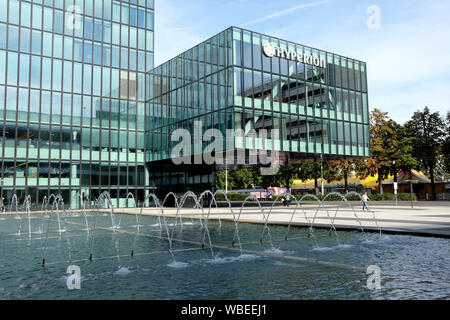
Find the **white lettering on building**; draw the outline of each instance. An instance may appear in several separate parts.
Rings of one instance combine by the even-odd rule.
[[[302,63],[313,65],[317,67],[326,68],[326,60],[322,58],[312,56],[308,54],[294,51],[290,51],[284,48],[279,47],[275,47],[272,43],[268,42],[263,46],[263,51],[266,56],[270,58],[276,56],[280,58],[284,58],[290,60],[295,60]]]

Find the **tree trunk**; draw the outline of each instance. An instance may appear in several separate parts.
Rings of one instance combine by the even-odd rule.
[[[316,175],[314,178],[314,185],[315,185],[314,189],[314,193],[317,194],[318,184],[318,179]]]
[[[382,194],[383,194],[382,178],[382,171],[380,167],[378,170],[378,179],[379,193]]]
[[[345,189],[345,193],[348,193],[348,174],[346,170],[344,172],[344,179]]]
[[[430,178],[431,182],[432,196],[432,200],[436,200],[437,199],[436,194],[434,179],[434,166],[430,166]]]

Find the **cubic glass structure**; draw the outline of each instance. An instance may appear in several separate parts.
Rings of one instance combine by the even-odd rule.
[[[366,66],[365,62],[235,27],[231,27],[202,43],[150,71],[147,76],[149,90],[146,105],[146,160],[149,164],[150,174],[150,185],[165,191],[182,191],[186,190],[201,191],[214,188],[214,166],[196,165],[175,166],[170,159],[172,150],[179,142],[170,138],[173,131],[179,128],[185,128],[193,135],[195,121],[202,121],[203,132],[214,127],[225,135],[227,129],[242,129],[246,134],[254,129],[279,130],[279,138],[271,142],[271,148],[281,152],[285,160],[290,162],[316,158],[321,156],[325,159],[358,157],[369,156],[369,121]],[[261,140],[245,137],[235,137],[233,149],[261,149]],[[196,143],[192,140],[191,155],[201,153],[209,142]],[[230,148],[224,145],[223,150]]]
[[[131,191],[140,200],[144,199],[148,176],[145,166],[144,126],[145,106],[145,72],[153,68],[154,54],[154,0],[115,1],[111,0],[0,0],[0,131],[1,189],[6,205],[14,193],[18,195],[19,203],[29,194],[34,203],[40,203],[51,194],[62,194],[66,204],[74,208],[79,207],[80,199],[95,199],[104,191],[109,191],[114,206],[124,206],[127,195]]]

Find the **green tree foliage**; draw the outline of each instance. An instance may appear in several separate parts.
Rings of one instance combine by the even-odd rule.
[[[437,161],[438,156],[445,137],[444,125],[444,121],[440,116],[439,112],[431,113],[428,107],[425,107],[423,111],[415,111],[411,119],[404,125],[407,129],[409,136],[414,137],[413,150],[413,155],[419,162],[419,168],[428,171],[430,177],[432,190],[432,199],[436,200],[436,193],[434,180]]]
[[[396,136],[395,127],[395,122],[388,117],[387,112],[383,112],[378,109],[374,109],[370,115],[370,134],[371,156],[374,161],[378,175],[378,180],[379,190],[381,194],[383,193],[382,182],[383,179],[387,178],[393,163],[390,156],[394,153],[394,141]]]
[[[445,168],[448,174],[450,174],[450,110],[447,114],[446,121],[446,138],[442,146],[442,154]]]
[[[335,160],[331,160],[327,162],[327,166],[328,170],[325,171],[324,177],[327,181],[340,180],[344,179],[344,184],[345,192],[348,192],[348,178],[351,177],[352,173],[354,170],[354,160],[350,159],[347,159],[343,159]]]

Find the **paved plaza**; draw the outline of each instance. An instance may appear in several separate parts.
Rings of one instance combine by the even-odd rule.
[[[389,204],[372,204],[369,211],[362,211],[362,206],[356,202],[344,204],[331,203],[320,207],[316,204],[308,203],[297,206],[293,204],[289,207],[276,206],[272,208],[268,206],[260,207],[255,206],[242,208],[238,207],[229,208],[225,207],[215,208],[217,207],[198,209],[184,208],[179,211],[175,208],[164,208],[164,214],[168,217],[175,217],[178,211],[178,215],[184,218],[192,218],[197,219],[209,216],[209,220],[233,221],[238,219],[240,223],[251,223],[264,224],[266,219],[269,225],[287,225],[292,221],[292,226],[310,226],[312,222],[314,227],[331,227],[331,221],[336,229],[363,229],[367,231],[378,231],[378,227],[384,232],[404,233],[434,236],[450,237],[450,205],[446,203],[415,203],[413,209],[409,203]],[[160,215],[162,210],[158,208],[143,208],[142,215]],[[136,209],[117,209],[117,212],[136,214]]]

